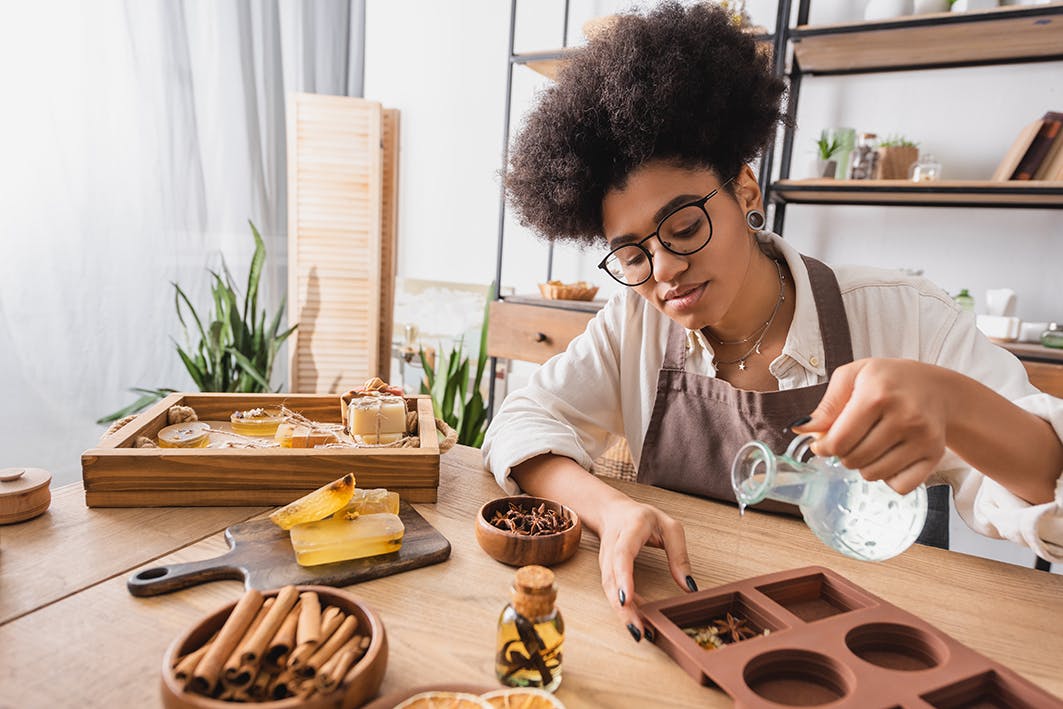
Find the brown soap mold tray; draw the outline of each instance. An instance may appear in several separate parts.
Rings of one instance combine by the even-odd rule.
[[[815,566],[766,575],[641,606],[642,619],[653,631],[653,641],[700,684],[717,686],[730,695],[737,707],[828,706],[833,707],[951,709],[958,707],[1061,707],[1063,702],[1003,666],[965,646],[919,618],[871,594],[826,568]],[[742,620],[754,636],[707,651],[683,630],[707,625],[728,615]]]

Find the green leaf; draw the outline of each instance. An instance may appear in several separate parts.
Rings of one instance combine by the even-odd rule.
[[[249,218],[248,223],[251,229],[255,244],[254,252],[248,274],[247,290],[245,294],[243,316],[245,320],[250,316],[253,320],[255,310],[257,306],[257,295],[261,273],[265,262],[266,251],[264,242],[259,232]]]
[[[189,374],[201,391],[210,391],[209,384],[209,376],[200,363],[203,360],[201,356],[194,360],[179,346],[176,346],[177,351]]]
[[[196,311],[187,296],[177,283],[172,283],[175,289],[175,305],[179,320],[184,328],[185,324],[182,314],[181,301],[185,303],[192,315],[194,319],[201,338],[205,338],[206,336],[202,323]]]
[[[269,391],[270,387],[269,383],[263,375],[247,357],[233,349],[230,348],[229,352],[235,359],[240,368],[245,372],[265,391]]]

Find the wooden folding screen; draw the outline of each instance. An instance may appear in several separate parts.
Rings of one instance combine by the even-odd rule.
[[[397,200],[398,111],[384,110],[379,103],[356,98],[297,93],[289,98],[287,146],[288,162],[288,221],[289,319],[299,324],[290,344],[290,391],[312,393],[337,393],[361,384],[367,377],[389,375],[394,277]]]

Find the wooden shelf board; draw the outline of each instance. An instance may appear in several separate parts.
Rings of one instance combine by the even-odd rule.
[[[917,206],[1006,206],[1063,208],[1063,182],[1033,181],[1026,182],[1012,181],[1003,182],[960,180],[946,180],[929,183],[916,183],[905,180],[869,180],[853,181],[825,179],[780,180],[771,186],[772,197],[781,201],[793,203],[886,204]]]
[[[509,295],[502,298],[508,303],[539,306],[565,310],[571,310],[597,313],[605,304],[605,300],[584,301],[549,299],[534,295]]]
[[[1011,352],[1020,359],[1030,361],[1052,362],[1063,365],[1063,349],[1057,349],[1046,347],[1038,343],[1014,342],[1008,342],[1004,343],[998,342],[999,346]]]
[[[794,52],[802,71],[808,73],[844,73],[1052,59],[1063,57],[1063,1],[1039,6],[1012,6],[980,11],[909,16],[881,21],[819,26],[799,26],[793,31]]]

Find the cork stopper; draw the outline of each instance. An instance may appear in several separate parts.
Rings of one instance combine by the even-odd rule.
[[[552,610],[556,597],[556,582],[554,573],[548,568],[537,565],[531,565],[520,568],[516,573],[514,581],[512,598],[514,609],[522,616],[531,619],[548,615]]]

